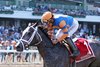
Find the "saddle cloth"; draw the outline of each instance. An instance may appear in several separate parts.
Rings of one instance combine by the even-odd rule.
[[[86,39],[82,38],[77,38],[74,42],[78,49],[79,49],[80,53],[80,55],[76,57],[76,63],[83,61],[90,58],[95,57],[94,53],[91,47]],[[70,54],[71,54],[71,50],[69,49]],[[67,47],[68,47],[68,46],[67,45]],[[71,58],[71,60],[72,60],[72,59]]]
[[[79,38],[74,42],[78,48],[80,52],[80,55],[76,58],[76,62],[80,62],[87,59],[94,57],[95,57],[94,53],[91,47],[86,39],[82,38]]]

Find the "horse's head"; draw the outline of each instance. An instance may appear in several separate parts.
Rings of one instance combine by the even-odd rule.
[[[42,41],[42,39],[39,33],[38,32],[38,27],[33,25],[29,25],[23,32],[21,37],[19,41],[16,46],[16,50],[18,51],[22,51],[32,44],[37,45]]]

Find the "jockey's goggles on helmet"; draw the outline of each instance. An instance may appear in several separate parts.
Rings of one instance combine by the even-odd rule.
[[[43,23],[46,22],[50,23],[53,17],[53,14],[50,12],[48,11],[46,12],[42,15],[41,20]]]
[[[52,23],[53,17],[53,15],[51,18],[47,20],[44,20],[41,22],[45,23],[49,23],[47,24]]]
[[[43,25],[45,26],[49,26],[49,22],[43,21]]]

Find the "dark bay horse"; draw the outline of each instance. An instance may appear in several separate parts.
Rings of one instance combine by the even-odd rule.
[[[42,57],[44,61],[44,67],[70,67],[70,64],[69,59],[70,61],[69,53],[65,46],[59,43],[58,43],[55,45],[53,45],[51,41],[48,36],[47,37],[46,31],[42,30],[44,29],[39,28],[36,26],[31,25],[27,27],[23,32],[22,36],[19,41],[17,45],[16,44],[17,51],[23,51],[26,47],[27,46],[37,46],[38,49],[40,54],[41,54]],[[95,59],[93,58],[91,58],[87,60],[80,62],[76,64],[76,67],[100,67],[100,56],[99,58],[100,54],[100,42],[94,41],[93,41],[89,42],[89,43],[92,48],[94,52],[96,57]]]

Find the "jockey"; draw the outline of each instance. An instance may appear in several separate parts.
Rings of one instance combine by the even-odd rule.
[[[68,43],[68,44],[70,47],[72,51],[71,57],[75,57],[79,55],[80,53],[76,46],[73,42],[71,38],[71,37],[77,30],[79,25],[77,19],[76,21],[73,17],[69,16],[59,15],[58,16],[53,14],[53,13],[48,11],[44,13],[41,18],[41,22],[45,25],[44,27],[49,30],[55,29],[53,28],[59,29],[56,34],[57,35],[52,38],[52,42],[55,44],[58,42],[60,42],[64,40],[65,39]]]

